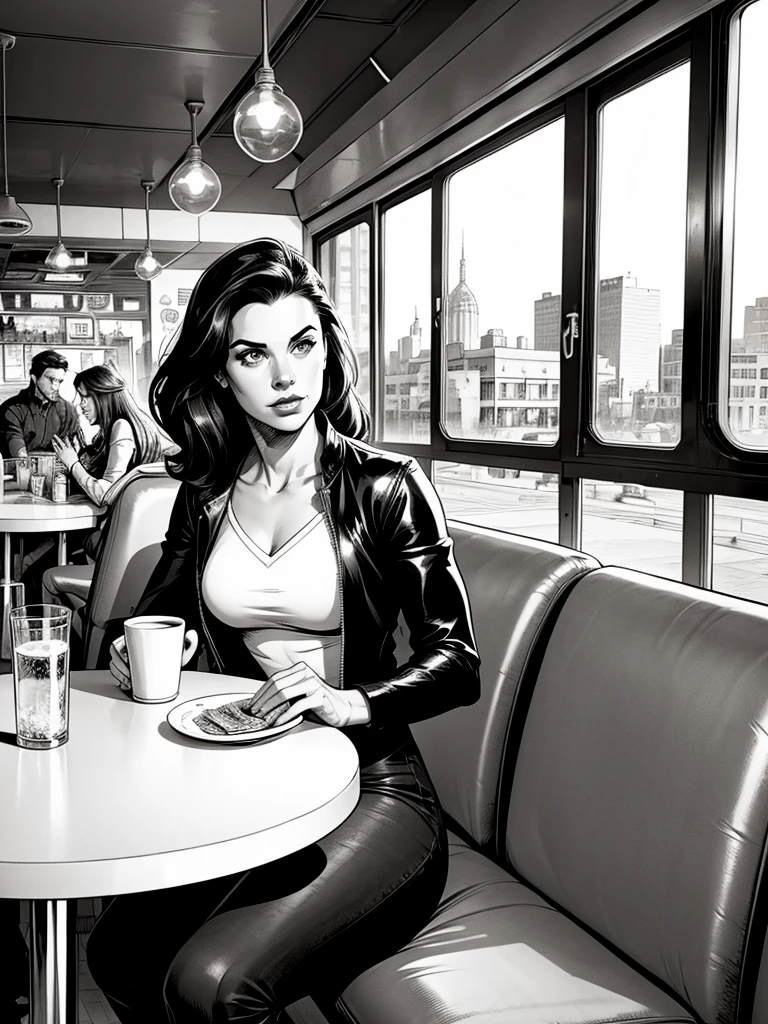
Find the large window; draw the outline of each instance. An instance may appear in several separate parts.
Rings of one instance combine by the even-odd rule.
[[[760,0],[746,8],[734,24],[732,35],[732,63],[730,80],[728,177],[726,199],[726,220],[725,267],[731,266],[731,274],[724,273],[723,340],[721,361],[719,410],[721,426],[733,442],[744,448],[768,450],[768,420],[764,395],[761,406],[759,392],[733,383],[743,379],[745,368],[752,371],[749,376],[763,378],[763,369],[768,373],[768,278],[765,267],[765,240],[768,233],[768,193],[765,186],[766,167],[768,163],[768,138],[765,131],[765,98],[768,93],[768,63],[765,58],[768,41],[768,1]],[[727,230],[729,224],[734,231],[730,241]]]
[[[382,352],[383,364],[381,378],[384,384],[383,415],[383,436],[386,441],[428,442],[430,437],[430,344],[431,268],[430,255],[431,191],[425,191],[387,209],[382,216],[383,288]]]
[[[768,505],[763,501],[716,496],[714,505],[713,589],[762,602],[768,602]]]
[[[447,516],[455,520],[555,542],[558,538],[558,500],[559,478],[556,474],[444,462],[437,462],[435,466],[435,485]]]
[[[594,429],[601,440],[634,445],[673,447],[680,438],[684,278],[685,264],[689,81],[689,66],[687,62],[610,100],[601,109],[598,128],[599,168],[598,246],[592,391]]]
[[[683,492],[657,488],[584,479],[582,489],[583,549],[594,555],[603,565],[618,565],[636,569],[674,580],[680,580],[682,573],[682,540]]]
[[[448,247],[447,290],[442,319],[442,338],[445,349],[445,403],[443,421],[449,436],[553,444],[558,438],[559,399],[555,390],[560,378],[560,341],[562,253],[564,127],[562,117],[454,173],[448,181]]]
[[[361,223],[335,235],[323,243],[320,250],[320,273],[337,308],[358,358],[360,372],[357,389],[366,405],[370,408],[370,380],[369,365],[371,312],[370,307],[370,230],[367,223]]]
[[[376,377],[380,401],[373,440],[395,448],[418,441],[449,517],[573,545],[615,564],[768,602],[768,505],[765,482],[768,471],[768,229],[768,138],[762,109],[768,92],[768,0],[725,0],[651,42],[632,18],[585,47],[576,80],[564,81],[565,65],[520,85],[476,118],[466,109],[458,129],[396,170],[365,188],[371,204],[344,203],[336,230],[380,214],[381,306],[373,311],[382,333]],[[430,377],[430,330],[439,343],[440,387]],[[562,333],[570,316],[575,329],[565,345]]]

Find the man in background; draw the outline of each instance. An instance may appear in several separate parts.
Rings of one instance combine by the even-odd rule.
[[[78,416],[73,404],[59,396],[59,390],[64,380],[68,364],[66,358],[55,351],[50,349],[38,353],[33,357],[30,368],[30,385],[0,405],[0,453],[5,457],[24,457],[33,452],[53,452],[52,439],[55,434],[62,438],[76,438],[78,429]]]

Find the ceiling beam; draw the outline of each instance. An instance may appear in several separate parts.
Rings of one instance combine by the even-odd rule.
[[[7,116],[7,123],[13,123],[65,127],[72,127],[87,130],[93,129],[102,130],[110,130],[145,133],[176,134],[189,136],[190,132],[189,127],[181,128],[145,126],[66,120],[58,120],[47,118],[21,117]]]
[[[403,25],[427,0],[410,0],[394,18],[387,19],[383,18],[371,18],[358,15],[320,11],[316,16],[318,20],[338,21],[382,26],[396,29]]]
[[[137,50],[181,53],[200,54],[226,58],[230,57],[240,59],[251,57],[253,53],[247,52],[237,52],[211,49],[202,47],[187,47],[145,42],[137,42],[108,39],[86,38],[44,33],[16,32],[13,34],[18,38],[51,40],[52,41],[122,48]]]

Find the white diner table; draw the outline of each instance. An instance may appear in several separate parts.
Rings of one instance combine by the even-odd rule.
[[[16,747],[12,675],[0,675],[0,822],[0,898],[30,900],[30,1024],[77,1024],[77,950],[74,931],[77,898],[114,895],[177,886],[235,873],[282,857],[314,843],[337,827],[353,810],[359,798],[359,762],[352,742],[337,729],[306,722],[272,740],[251,744],[226,745],[196,740],[176,733],[165,721],[170,709],[183,701],[216,693],[253,692],[253,680],[202,672],[183,672],[179,697],[174,701],[155,705],[135,703],[116,686],[108,670],[72,672],[68,742],[53,750],[29,750]]]
[[[0,531],[4,536],[3,579],[11,581],[11,534],[58,533],[58,565],[65,565],[67,560],[66,533],[71,530],[94,529],[98,524],[100,517],[106,512],[106,508],[101,508],[84,499],[73,498],[65,502],[54,502],[49,499],[35,496],[28,492],[9,492],[0,497]]]

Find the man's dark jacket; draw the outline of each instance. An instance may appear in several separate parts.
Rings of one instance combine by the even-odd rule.
[[[78,433],[78,415],[72,403],[60,397],[47,402],[38,395],[34,383],[30,385],[0,405],[0,451],[3,457],[18,457],[20,450],[25,448],[26,452],[53,452],[52,440],[55,433],[63,439],[73,439]]]

